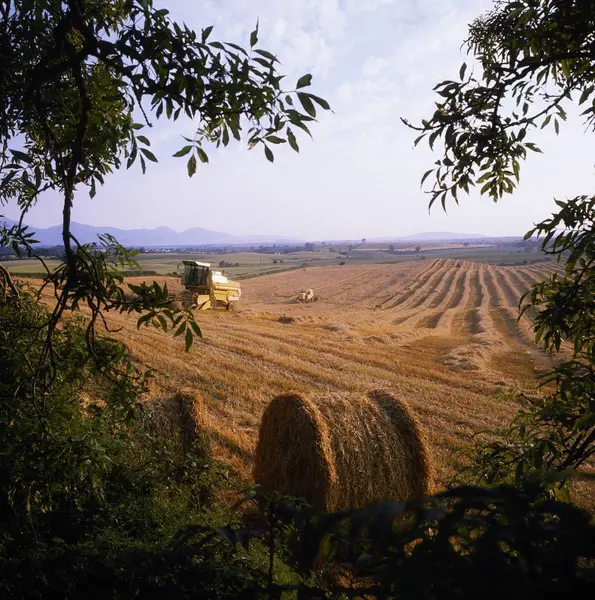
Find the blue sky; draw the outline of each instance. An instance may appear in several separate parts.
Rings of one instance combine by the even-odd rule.
[[[427,197],[420,191],[419,180],[436,158],[425,148],[413,149],[414,134],[400,123],[400,116],[415,121],[432,112],[432,87],[440,80],[455,77],[462,61],[466,59],[461,48],[469,22],[492,5],[491,0],[281,0],[173,0],[157,3],[169,8],[174,18],[197,30],[214,24],[213,38],[245,44],[258,18],[260,25],[260,46],[277,54],[290,81],[309,71],[314,75],[311,91],[328,99],[334,110],[313,127],[314,141],[302,137],[300,155],[284,147],[277,152],[274,166],[266,161],[261,151],[247,151],[243,144],[212,153],[210,165],[202,166],[192,180],[186,177],[185,160],[170,157],[182,145],[181,134],[192,135],[193,123],[159,121],[148,134],[160,162],[143,176],[138,168],[113,175],[92,201],[81,188],[74,207],[74,219],[83,223],[130,228],[169,226],[177,230],[197,226],[237,234],[275,234],[311,239],[352,238],[407,235],[423,231],[447,231],[502,235],[520,235],[552,211],[553,199],[592,192],[594,175],[591,135],[585,133],[580,118],[569,119],[556,139],[553,132],[540,132],[536,139],[546,154],[532,156],[523,168],[521,185],[516,193],[496,205],[486,198],[466,197],[445,214],[437,207],[428,214]],[[50,226],[60,222],[60,199],[47,195],[30,214],[29,223],[36,226]],[[2,211],[9,217],[17,216],[13,206]]]

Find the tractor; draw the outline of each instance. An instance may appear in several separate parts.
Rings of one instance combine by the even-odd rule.
[[[298,294],[297,300],[300,302],[313,302],[315,299],[314,293],[312,289],[307,289],[300,291]]]
[[[224,308],[232,311],[235,302],[239,300],[241,295],[241,289],[240,284],[227,278],[223,272],[210,269],[212,264],[195,261],[183,260],[184,270],[182,277],[182,283],[185,289],[181,294],[181,300],[184,307],[200,310],[206,310],[212,308]]]

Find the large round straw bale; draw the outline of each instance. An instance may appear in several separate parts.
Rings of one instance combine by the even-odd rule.
[[[302,396],[295,394],[279,395],[272,401],[263,414],[255,457],[254,480],[266,489],[286,495],[305,498],[315,509],[329,511],[361,507],[372,501],[387,499],[402,500],[419,498],[432,492],[431,460],[418,422],[405,402],[384,391],[372,391],[365,395],[351,394],[325,394]]]
[[[150,399],[143,404],[143,411],[141,419],[141,424],[144,429],[153,435],[167,439],[174,442],[174,447],[183,453],[190,451],[206,459],[211,457],[210,441],[206,432],[204,402],[193,390],[183,389],[172,395]]]

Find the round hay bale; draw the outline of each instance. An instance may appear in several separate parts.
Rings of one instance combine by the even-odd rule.
[[[143,429],[153,435],[173,441],[174,445],[181,453],[192,452],[200,457],[208,460],[211,456],[210,440],[206,432],[206,413],[203,401],[192,389],[182,389],[173,395],[149,399],[144,403],[140,422]]]
[[[384,391],[372,391],[365,395],[351,394],[325,394],[302,396],[295,394],[279,395],[272,401],[263,414],[255,457],[254,480],[266,489],[286,495],[305,498],[314,509],[325,511],[359,508],[373,501],[417,499],[433,491],[431,460],[418,422],[405,402]]]

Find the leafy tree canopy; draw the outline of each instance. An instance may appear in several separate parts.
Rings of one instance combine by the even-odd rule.
[[[443,156],[424,175],[422,183],[429,179],[433,182],[429,192],[432,204],[438,199],[444,208],[449,198],[457,200],[461,191],[468,193],[475,186],[496,201],[506,193],[512,193],[519,181],[521,161],[531,152],[541,152],[535,143],[530,141],[531,132],[551,126],[557,132],[567,117],[564,107],[571,102],[582,107],[586,126],[593,132],[595,128],[595,3],[577,0],[498,0],[492,11],[474,21],[470,26],[467,47],[480,64],[478,69],[470,69],[466,63],[461,66],[458,80],[446,80],[436,85],[434,89],[439,97],[434,114],[419,125],[406,124],[421,132],[416,144],[425,139],[432,149],[438,140],[443,142]]]
[[[23,245],[33,254],[33,240],[22,224],[25,215],[47,189],[63,194],[63,240],[66,262],[45,280],[55,288],[56,306],[49,327],[49,340],[63,311],[87,305],[93,314],[88,335],[91,349],[95,322],[103,310],[147,311],[142,320],[186,336],[187,348],[200,331],[190,312],[167,308],[168,290],[155,285],[143,287],[134,302],[127,301],[117,271],[122,268],[137,269],[132,255],[107,236],[96,246],[81,245],[71,232],[71,213],[77,188],[89,186],[91,196],[113,170],[138,164],[144,173],[149,162],[158,162],[146,131],[157,118],[176,119],[185,114],[195,124],[176,156],[185,158],[188,175],[193,176],[201,163],[208,163],[208,148],[228,145],[231,139],[245,139],[250,147],[261,145],[268,160],[274,161],[272,146],[287,143],[298,152],[297,130],[310,134],[309,124],[315,120],[318,108],[330,109],[326,101],[305,91],[313,78],[307,73],[285,91],[276,56],[258,45],[258,27],[251,33],[247,49],[233,43],[213,40],[212,25],[197,33],[171,20],[165,8],[158,9],[151,0],[16,0],[1,2],[0,87],[0,204],[16,201],[21,210],[21,223],[2,232],[1,245],[12,245],[17,253]]]

